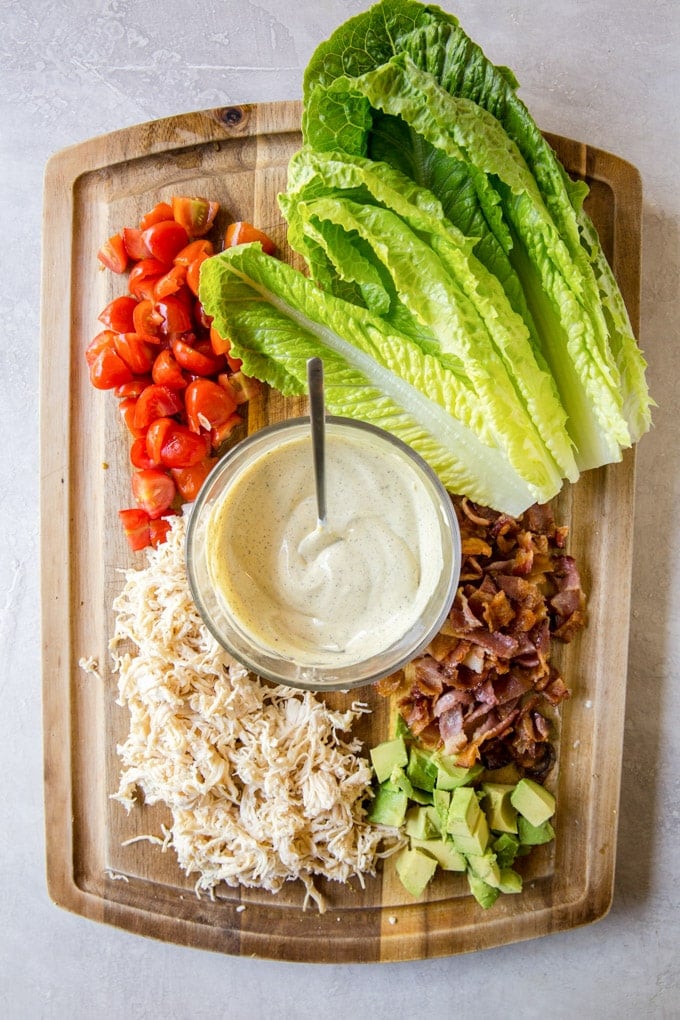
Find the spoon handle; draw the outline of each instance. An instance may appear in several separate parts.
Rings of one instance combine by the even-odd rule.
[[[325,417],[324,396],[323,363],[321,358],[314,357],[307,360],[307,378],[310,403],[310,411],[314,469],[316,490],[318,524],[325,527],[327,520],[325,474]]]

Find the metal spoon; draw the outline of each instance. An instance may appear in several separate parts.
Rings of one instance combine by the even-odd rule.
[[[326,528],[327,520],[325,470],[325,416],[323,363],[320,357],[314,357],[307,360],[307,377],[310,405],[310,410],[313,456],[317,506],[317,528]]]

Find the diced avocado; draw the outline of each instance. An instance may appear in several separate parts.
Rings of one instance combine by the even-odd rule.
[[[408,757],[407,774],[413,785],[421,790],[430,791],[434,789],[437,773],[437,766],[431,753],[413,746]]]
[[[467,872],[467,878],[470,890],[477,901],[485,910],[493,905],[500,894],[499,889],[494,888],[474,874],[470,868]]]
[[[447,829],[451,832],[472,832],[477,824],[480,816],[482,814],[476,792],[473,787],[457,787],[452,794],[447,821]]]
[[[520,814],[535,826],[539,826],[553,815],[555,811],[555,798],[549,791],[535,781],[525,777],[518,782],[510,798],[512,804]]]
[[[517,833],[517,811],[510,799],[515,786],[508,784],[486,782],[481,785],[484,796],[483,806],[491,829],[498,832]]]
[[[402,883],[409,893],[416,897],[421,896],[426,887],[431,880],[437,868],[437,860],[433,857],[419,849],[404,848],[398,855],[395,862],[397,872]]]
[[[368,814],[368,820],[375,824],[393,827],[399,827],[403,824],[408,804],[408,797],[406,793],[389,783],[384,783],[378,787],[375,797],[371,804]]]
[[[523,882],[521,875],[510,867],[500,869],[500,881],[498,887],[501,893],[512,894],[522,892]]]
[[[525,846],[533,846],[540,845],[551,842],[554,838],[555,834],[553,827],[549,821],[545,821],[539,826],[532,825],[527,819],[520,815],[518,821],[520,842]]]
[[[405,768],[408,763],[408,755],[404,739],[400,736],[391,740],[380,743],[369,751],[374,771],[379,782],[382,783],[389,779],[395,767]]]
[[[455,871],[462,872],[466,870],[466,859],[463,854],[458,851],[451,840],[442,838],[423,840],[412,839],[411,847],[420,849],[434,857],[442,869],[446,871]]]
[[[468,866],[477,877],[481,879],[494,888],[499,888],[501,879],[501,875],[495,854],[487,850],[486,852],[480,855],[470,854],[467,856]]]
[[[502,833],[492,844],[492,848],[497,858],[498,863],[501,869],[511,866],[518,854],[519,846],[519,840],[517,836],[509,833]]]
[[[389,777],[389,781],[392,785],[406,793],[409,798],[412,799],[414,793],[412,785],[408,777],[405,772],[403,767],[399,766],[395,766]]]
[[[441,789],[435,788],[432,795],[433,799],[433,804],[439,820],[439,827],[441,832],[445,832],[446,830],[451,797],[449,791]]]
[[[437,767],[436,786],[441,789],[451,791],[460,786],[472,783],[484,770],[480,763],[468,768],[456,765],[452,756],[438,755],[436,759]]]
[[[433,805],[433,799],[432,792],[422,790],[416,787],[412,787],[411,800],[416,803],[422,805]]]
[[[451,837],[456,849],[465,854],[483,854],[487,848],[490,836],[488,826],[485,815],[480,811],[475,828],[471,832],[462,831],[451,832],[450,826]],[[465,824],[463,823],[457,823],[454,821],[453,826]]]
[[[408,835],[414,838],[424,840],[432,838],[440,835],[439,820],[435,809],[431,806],[415,806],[409,808],[406,813],[406,825],[405,830]]]
[[[413,735],[409,727],[404,719],[401,715],[398,715],[396,720],[395,729],[395,736],[410,740],[413,739]]]

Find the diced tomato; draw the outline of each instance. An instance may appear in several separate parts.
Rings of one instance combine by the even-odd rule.
[[[157,337],[160,332],[160,326],[162,319],[160,315],[155,309],[154,302],[149,299],[143,299],[138,301],[133,312],[133,320],[135,332]]]
[[[221,337],[214,325],[215,324],[211,324],[209,333],[211,345],[214,353],[218,355],[222,354],[226,355],[230,351],[231,345],[231,339]]]
[[[161,465],[170,468],[189,468],[203,460],[210,452],[210,441],[207,435],[198,435],[185,426],[173,422],[167,432],[163,441],[161,452]]]
[[[114,349],[114,341],[116,334],[110,330],[104,330],[97,334],[89,343],[85,351],[85,359],[90,367],[104,348]]]
[[[200,255],[190,263],[187,269],[186,280],[188,286],[194,295],[199,296],[200,274],[201,266],[209,256]]]
[[[121,417],[124,423],[134,439],[140,438],[144,436],[144,429],[138,428],[135,424],[135,418],[137,398],[131,396],[121,399],[118,406]]]
[[[138,398],[146,387],[151,384],[152,380],[150,376],[140,376],[118,386],[114,388],[114,395],[119,398]]]
[[[137,228],[125,227],[122,232],[122,236],[125,249],[130,259],[137,261],[150,257],[150,253],[143,240],[142,231]]]
[[[122,235],[118,233],[109,238],[99,250],[97,256],[104,266],[115,273],[120,274],[124,272],[128,264],[128,253],[125,247]]]
[[[150,468],[134,471],[132,478],[132,488],[135,499],[141,508],[153,519],[160,517],[169,509],[176,495],[176,487],[174,481],[168,473],[158,468]]]
[[[158,462],[153,461],[148,455],[146,437],[142,435],[133,441],[130,450],[130,461],[135,468],[144,469],[158,466]]]
[[[167,539],[167,535],[171,527],[171,520],[166,517],[161,517],[150,521],[149,527],[150,539],[150,543],[154,549],[156,548]]]
[[[167,271],[167,267],[161,262],[154,258],[148,258],[140,261],[131,269],[128,279],[128,289],[131,295],[138,300],[147,299],[153,301],[154,295],[154,288],[157,281]]]
[[[175,423],[173,419],[165,416],[156,419],[151,423],[146,431],[145,439],[146,443],[146,448],[148,456],[155,466],[160,466],[162,461],[162,447],[169,432]]]
[[[116,333],[129,332],[133,330],[133,313],[136,302],[133,297],[123,295],[112,300],[103,310],[98,317],[100,322],[108,329]]]
[[[216,450],[224,443],[236,427],[244,423],[239,414],[235,412],[224,422],[213,427],[210,434],[210,440],[212,448]]]
[[[255,242],[260,242],[263,251],[267,254],[272,255],[276,252],[276,247],[273,241],[267,234],[245,221],[237,221],[230,224],[227,228],[225,236],[225,247],[229,247],[241,244],[245,244]]]
[[[171,349],[176,360],[181,367],[192,374],[202,376],[217,375],[226,365],[224,358],[214,355],[209,341],[200,341],[192,345],[179,338],[172,338],[171,343]]]
[[[147,375],[151,372],[157,353],[156,348],[149,343],[144,336],[135,332],[128,332],[116,334],[114,344],[117,352],[135,375]]]
[[[175,265],[182,265],[187,267],[198,258],[213,256],[214,250],[214,246],[210,240],[204,238],[192,241],[186,246],[175,256],[174,261]]]
[[[152,225],[142,232],[142,238],[152,257],[157,259],[167,265],[172,264],[174,258],[187,244],[189,239],[186,229],[179,223],[174,220],[162,220]]]
[[[181,498],[189,502],[194,502],[203,483],[217,461],[217,458],[208,457],[200,462],[187,468],[177,469],[171,469],[171,473]]]
[[[144,231],[156,223],[165,220],[173,220],[173,214],[172,206],[168,203],[164,202],[160,202],[141,218],[139,226],[140,230]]]
[[[212,317],[207,314],[203,306],[198,298],[197,299],[194,304],[194,310],[193,312],[196,322],[202,326],[206,331],[210,330],[212,323]]]
[[[208,379],[198,379],[191,382],[185,391],[185,406],[189,428],[198,433],[201,429],[210,430],[227,422],[236,409],[236,401],[234,395],[216,382]]]
[[[100,389],[112,389],[132,379],[132,372],[115,350],[105,346],[95,358],[90,366],[89,373],[91,382],[94,387]]]
[[[193,324],[191,313],[184,300],[177,294],[171,294],[156,303],[156,309],[162,319],[161,326],[162,331],[166,333],[184,333],[191,329]]]
[[[176,221],[184,227],[190,237],[200,237],[206,234],[210,229],[220,208],[218,202],[212,202],[200,197],[173,197],[172,202],[173,214]]]
[[[185,389],[189,381],[169,349],[160,352],[155,359],[152,371],[152,377],[154,382],[167,387],[173,390],[181,390]]]
[[[135,426],[139,429],[147,429],[155,419],[162,417],[168,417],[179,413],[183,408],[183,401],[181,396],[175,391],[165,386],[153,383],[142,392],[138,399],[135,417]]]
[[[150,519],[148,514],[145,510],[138,508],[131,508],[117,511],[121,521],[128,541],[132,550],[137,551],[147,547],[150,543]]]
[[[172,269],[157,280],[154,289],[154,297],[157,302],[168,296],[177,293],[185,283],[187,274],[186,266],[178,265],[174,265]]]
[[[260,381],[251,377],[247,376],[241,371],[237,371],[230,374],[222,373],[218,376],[218,383],[233,394],[237,405],[242,405],[258,394],[261,387]]]

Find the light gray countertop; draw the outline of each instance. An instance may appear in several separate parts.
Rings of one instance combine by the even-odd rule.
[[[639,446],[628,689],[615,899],[609,915],[591,927],[462,957],[390,965],[303,965],[233,958],[156,942],[69,915],[49,902],[44,876],[38,541],[38,345],[43,171],[50,154],[73,143],[142,121],[215,106],[300,97],[303,69],[315,46],[346,18],[369,6],[361,0],[305,0],[283,5],[273,1],[163,0],[4,0],[0,5],[0,116],[2,259],[0,370],[4,394],[0,404],[3,537],[0,546],[0,665],[2,684],[2,836],[0,963],[0,1012],[9,1018],[124,1017],[200,1018],[394,1017],[471,1015],[537,1017],[679,1017],[680,856],[680,625],[676,529],[680,529],[680,419],[678,412],[680,289],[679,221],[680,211],[680,5],[674,0],[461,0],[444,3],[495,62],[511,65],[520,82],[522,95],[541,127],[612,152],[638,166],[644,183],[644,217],[641,343],[650,363],[649,379],[657,404],[654,429]]]

